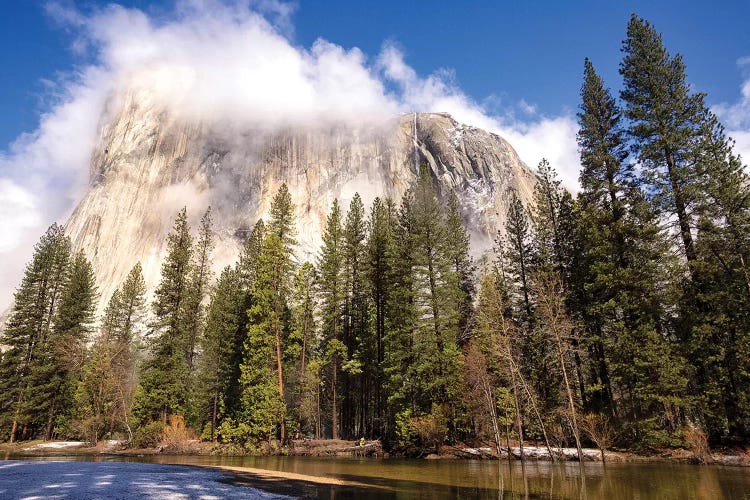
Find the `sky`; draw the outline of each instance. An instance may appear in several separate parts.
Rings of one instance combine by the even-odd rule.
[[[385,112],[448,111],[461,121],[491,130],[508,139],[526,163],[533,166],[544,156],[558,169],[566,185],[575,190],[579,167],[575,142],[576,118],[584,56],[590,58],[609,86],[618,91],[620,47],[631,12],[644,16],[662,33],[668,50],[682,53],[693,89],[707,93],[707,100],[726,125],[744,158],[750,158],[750,36],[747,31],[750,1],[715,2],[679,1],[479,2],[301,0],[292,4],[275,0],[215,0],[121,1],[113,4],[86,0],[0,2],[0,222],[0,310],[8,303],[35,240],[54,220],[63,223],[87,188],[90,156],[108,96],[127,85],[151,87],[154,98],[174,111],[204,118],[208,110],[240,122],[309,120],[324,115],[348,118]]]

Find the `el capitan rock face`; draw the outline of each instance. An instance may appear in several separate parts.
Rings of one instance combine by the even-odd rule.
[[[91,157],[91,186],[65,226],[75,248],[84,250],[94,265],[103,304],[137,261],[141,261],[149,289],[153,289],[158,280],[167,235],[178,210],[186,205],[191,219],[195,223],[210,204],[217,238],[213,261],[217,269],[235,261],[244,240],[255,221],[267,213],[272,198],[283,181],[288,184],[296,209],[300,258],[311,258],[316,253],[327,211],[336,197],[345,209],[356,191],[367,205],[377,196],[389,196],[398,200],[416,178],[417,165],[426,164],[441,194],[456,192],[476,250],[487,249],[504,223],[509,188],[515,190],[523,200],[531,200],[535,177],[504,139],[482,130],[460,124],[445,114],[426,113],[408,114],[369,123],[299,125],[283,128],[239,127],[213,120],[211,125],[180,121],[151,102],[147,93],[130,92],[118,99],[101,127],[99,144]]]

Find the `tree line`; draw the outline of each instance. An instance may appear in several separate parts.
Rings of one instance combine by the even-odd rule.
[[[268,219],[256,222],[235,264],[213,276],[211,255],[214,243],[210,208],[193,237],[183,208],[167,238],[167,253],[149,310],[140,264],[111,297],[99,322],[94,318],[98,299],[91,266],[82,253],[73,253],[61,227],[53,225],[39,241],[19,287],[0,344],[0,427],[6,440],[77,435],[93,441],[118,433],[143,444],[178,415],[205,439],[245,446],[278,446],[296,438],[379,438],[406,446],[438,447],[442,444],[481,439],[502,446],[531,439],[548,446],[594,444],[644,448],[682,446],[691,432],[718,444],[746,443],[750,434],[750,187],[745,169],[703,95],[690,89],[681,56],[669,54],[653,25],[634,15],[628,25],[620,69],[623,82],[618,100],[586,59],[579,113],[580,190],[575,197],[563,187],[548,161],[539,163],[533,200],[526,203],[510,190],[507,194],[507,215],[494,249],[475,262],[455,193],[442,192],[426,168],[400,201],[378,198],[367,208],[357,194],[345,210],[334,200],[323,228],[322,245],[312,262],[302,262],[296,250],[294,207],[286,184],[275,194]]]

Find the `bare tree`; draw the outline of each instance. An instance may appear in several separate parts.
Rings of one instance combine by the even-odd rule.
[[[539,319],[540,327],[544,329],[547,336],[554,344],[567,398],[571,425],[575,440],[579,461],[583,460],[576,406],[568,374],[566,359],[569,352],[574,333],[574,324],[566,310],[564,302],[565,292],[558,272],[545,272],[535,276],[534,283],[536,290],[538,307],[537,312]]]
[[[600,413],[591,413],[583,416],[580,422],[581,429],[595,444],[599,449],[601,453],[602,462],[605,462],[605,451],[610,446],[614,436],[614,428],[609,417]]]

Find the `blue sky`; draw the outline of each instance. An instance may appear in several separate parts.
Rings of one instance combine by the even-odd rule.
[[[567,112],[577,107],[583,57],[589,56],[612,87],[618,86],[619,49],[629,14],[634,11],[652,21],[661,31],[670,50],[681,52],[687,60],[690,79],[697,89],[708,93],[710,104],[737,100],[742,77],[736,60],[750,55],[750,35],[746,29],[750,14],[750,1],[729,1],[713,4],[691,1],[629,2],[584,1],[580,2],[537,1],[533,2],[437,2],[300,0],[292,17],[293,30],[290,35],[294,43],[308,48],[319,36],[344,47],[360,47],[366,55],[376,55],[385,41],[395,42],[403,51],[407,62],[423,76],[442,68],[454,70],[456,82],[464,92],[494,112],[522,111],[517,107],[521,100],[536,107],[539,113],[553,115]],[[71,46],[75,33],[45,13],[45,1],[3,2],[0,31],[0,117],[0,149],[4,149],[19,133],[33,131],[49,100],[47,80],[54,81],[64,72],[87,62],[86,56],[72,53]],[[117,3],[144,10],[159,19],[173,15],[173,2],[122,1]],[[84,11],[97,2],[81,1],[74,3]]]
[[[148,100],[179,117],[223,120],[241,125],[270,126],[330,118],[343,120],[414,111],[448,111],[459,121],[494,131],[509,140],[524,161],[532,166],[545,156],[571,189],[576,189],[579,165],[575,142],[576,116],[584,57],[590,57],[610,87],[619,88],[620,47],[631,11],[649,19],[662,34],[669,51],[683,53],[690,81],[698,91],[708,92],[708,102],[727,126],[745,160],[750,157],[750,1],[703,2],[687,1],[479,2],[302,0],[292,4],[277,0],[184,0],[157,2],[126,0],[112,4],[87,0],[0,2],[0,218],[0,311],[8,302],[35,241],[51,222],[64,222],[88,188],[90,159],[110,97],[126,90],[147,89]]]

